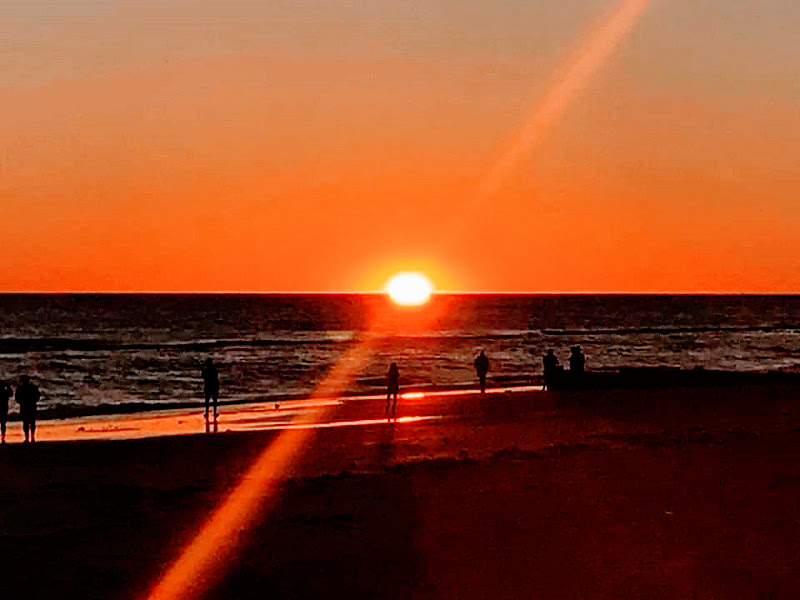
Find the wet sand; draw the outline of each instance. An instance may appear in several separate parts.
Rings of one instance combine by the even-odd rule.
[[[276,502],[248,530],[237,533],[237,553],[227,564],[207,574],[210,598],[531,598],[712,598],[794,598],[800,576],[800,387],[753,386],[660,390],[422,396],[402,401],[396,425],[383,420],[384,401],[370,399],[327,407],[325,423],[344,423],[315,429],[301,455],[292,461]],[[263,428],[269,417],[244,412],[238,418],[255,420],[260,430],[157,437],[123,440],[10,444],[0,449],[0,580],[9,597],[142,598],[256,457],[281,433]],[[184,428],[203,432],[202,415],[161,415]],[[132,426],[119,417],[102,421],[120,437]]]
[[[100,440],[117,440],[207,433],[281,430],[294,427],[338,427],[361,426],[382,423],[382,415],[377,413],[375,418],[348,420],[347,415],[366,414],[358,406],[365,404],[369,406],[370,415],[375,412],[373,407],[385,401],[385,396],[366,395],[338,398],[300,399],[220,405],[216,421],[212,418],[207,421],[202,407],[173,408],[166,410],[151,409],[143,412],[119,414],[107,414],[38,420],[35,439],[42,442]],[[425,404],[436,407],[440,400],[452,397],[461,399],[478,395],[478,390],[447,390],[443,391],[410,391],[402,395],[401,404],[407,407]],[[24,440],[20,421],[11,421],[8,425],[7,444],[20,443]],[[541,391],[541,386],[495,387],[486,393],[492,395],[513,392]],[[434,417],[428,413],[425,419]]]

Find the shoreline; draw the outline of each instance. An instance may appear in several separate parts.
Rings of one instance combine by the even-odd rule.
[[[800,373],[788,371],[735,371],[707,370],[702,368],[686,369],[671,367],[624,367],[613,370],[600,369],[587,371],[584,378],[578,383],[570,382],[569,371],[562,372],[559,381],[554,382],[553,389],[605,389],[690,387],[752,385],[800,385]],[[37,423],[51,421],[97,417],[121,416],[187,410],[203,410],[206,404],[201,400],[188,401],[104,403],[87,407],[72,403],[38,409]],[[244,407],[252,405],[311,401],[318,399],[309,393],[261,395],[233,400],[219,400],[218,407]],[[489,377],[489,390],[521,390],[531,387],[543,387],[543,377],[539,374],[530,376],[517,376]],[[414,394],[469,393],[477,387],[474,381],[450,385],[401,385],[404,394]],[[374,392],[347,391],[340,397],[345,400],[372,400],[386,397],[383,389],[376,386]],[[19,422],[19,411],[9,411],[8,422]]]
[[[37,419],[36,443],[120,440],[225,433],[264,432],[296,428],[358,427],[386,423],[383,413],[386,395],[361,395],[332,398],[318,397],[281,401],[231,403],[220,407],[218,420],[204,418],[204,403],[194,405],[127,413],[96,414],[66,417],[55,419]],[[479,390],[472,386],[468,389],[461,388],[442,390],[408,390],[402,393],[399,402],[400,410],[421,411],[425,414],[404,415],[403,422],[437,419],[442,407],[464,402],[473,402],[482,398]],[[490,387],[482,399],[500,396],[536,394],[541,393],[541,386],[523,386]],[[22,443],[21,425],[16,420],[16,425],[8,427],[6,444]],[[327,408],[338,409],[337,417],[305,422],[306,417]]]
[[[648,395],[660,398],[666,408],[680,405],[685,395],[713,397],[716,407],[724,402],[723,396],[740,395],[742,389],[779,389],[800,390],[800,373],[752,373],[663,369],[655,370],[646,368],[612,373],[587,370],[586,378],[597,377],[601,385],[589,388],[581,378],[580,385],[556,387],[546,392],[541,385],[510,385],[491,387],[482,395],[475,384],[434,388],[409,386],[400,394],[400,416],[409,422],[465,416],[469,411],[482,410],[486,404],[496,404],[509,414],[516,410],[528,411],[531,406],[575,406],[592,413],[635,414],[642,410],[641,398]],[[46,443],[91,440],[118,440],[223,433],[264,432],[297,428],[312,429],[373,426],[384,423],[385,394],[367,394],[330,397],[301,396],[282,400],[220,402],[217,420],[204,418],[204,402],[174,403],[166,407],[111,407],[109,412],[71,415],[37,419],[37,441]],[[9,422],[6,442],[10,444],[23,442],[19,420]],[[648,383],[642,384],[644,375],[652,376]]]
[[[37,422],[81,418],[149,413],[182,410],[203,410],[206,404],[203,400],[186,401],[144,402],[125,402],[117,404],[104,403],[90,406],[84,406],[72,403],[38,409],[37,414]],[[312,402],[320,399],[309,392],[295,394],[257,395],[235,400],[218,400],[218,407],[233,407],[264,404],[304,402]],[[461,384],[449,385],[413,385],[401,386],[404,394],[416,394],[420,393],[433,394],[469,393],[476,389],[475,382],[466,382]],[[499,378],[495,380],[496,384],[487,389],[496,390],[514,390],[542,386],[542,376]],[[344,400],[372,400],[385,397],[385,390],[376,387],[376,392],[361,393],[354,391],[346,391],[340,398]],[[9,411],[8,421],[20,422],[19,411]]]

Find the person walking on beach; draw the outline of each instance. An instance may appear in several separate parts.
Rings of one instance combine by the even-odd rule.
[[[543,358],[544,382],[544,389],[549,390],[551,387],[555,372],[558,369],[559,363],[558,359],[555,355],[553,349],[549,349],[547,353]]]
[[[35,442],[36,414],[37,403],[40,398],[40,393],[38,387],[30,381],[29,376],[24,375],[20,377],[20,383],[17,388],[15,396],[16,400],[20,407],[20,415],[22,422],[25,442]]]
[[[6,382],[0,382],[0,443],[5,443],[7,419],[8,415],[9,401],[13,396],[14,393],[10,385]]]
[[[486,378],[489,367],[489,361],[484,352],[482,350],[474,362],[475,370],[479,380],[480,389],[482,394],[485,393],[486,387]]]
[[[580,375],[584,373],[586,360],[585,355],[582,353],[580,345],[571,347],[572,354],[569,359],[571,374]]]
[[[209,416],[210,401],[213,400],[213,405],[214,419],[217,420],[218,410],[219,382],[218,370],[210,357],[205,362],[202,371],[202,376],[204,383],[205,411],[205,419],[208,420]]]
[[[399,370],[396,363],[391,363],[387,376],[387,395],[386,414],[387,418],[394,418],[396,413],[396,408],[399,392]]]

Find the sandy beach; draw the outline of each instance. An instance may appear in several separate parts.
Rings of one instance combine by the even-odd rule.
[[[211,598],[409,598],[688,598],[791,598],[800,584],[800,394],[798,386],[758,386],[564,392],[517,391],[486,394],[416,395],[402,400],[397,423],[386,423],[380,398],[325,407],[326,421],[342,425],[315,428],[281,477],[279,492],[247,529],[232,533],[236,551],[223,564],[205,573],[195,592]],[[131,419],[154,419],[196,429],[199,433],[129,439],[10,444],[0,448],[1,581],[8,597],[144,598],[262,451],[281,434],[281,429],[263,430],[264,416],[245,406],[222,415],[218,434],[202,434],[202,416],[167,414],[103,418],[105,433],[132,429]],[[260,421],[260,431],[234,430],[233,422]]]

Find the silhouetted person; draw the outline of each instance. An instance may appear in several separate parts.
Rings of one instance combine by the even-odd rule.
[[[0,382],[0,443],[5,443],[7,418],[8,417],[9,400],[13,397],[14,393],[10,385],[6,382]]]
[[[489,367],[489,361],[483,350],[474,361],[474,365],[477,376],[478,376],[481,393],[485,393],[486,385],[486,378]]]
[[[216,420],[218,411],[219,381],[218,371],[211,358],[207,358],[202,370],[202,376],[204,383],[205,411],[205,415],[206,421],[209,417],[210,400],[213,400],[214,419]]]
[[[549,349],[547,353],[543,358],[543,365],[545,389],[550,389],[556,372],[558,369],[559,363],[558,359],[555,355],[553,349]]]
[[[570,349],[572,353],[569,359],[571,373],[578,375],[584,373],[586,357],[582,352],[580,346],[574,346]]]
[[[396,408],[399,392],[399,371],[396,363],[392,363],[387,374],[387,393],[386,416],[389,417],[395,417]]]
[[[37,403],[40,398],[40,393],[38,387],[32,383],[27,375],[20,376],[20,383],[17,388],[15,398],[20,407],[20,416],[22,420],[25,442],[35,442],[36,414]]]

